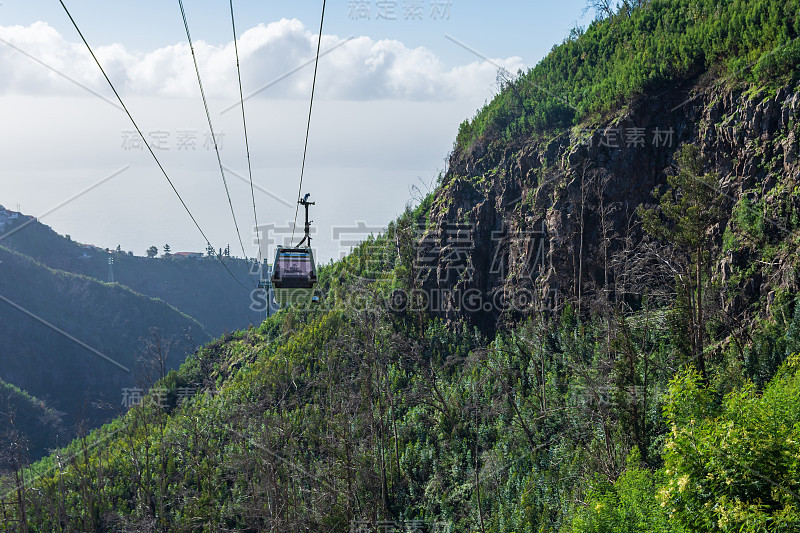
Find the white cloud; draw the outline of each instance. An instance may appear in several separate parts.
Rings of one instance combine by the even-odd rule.
[[[494,82],[498,64],[514,72],[524,66],[520,57],[473,62],[452,68],[445,66],[433,51],[423,47],[411,48],[396,40],[376,40],[362,36],[350,40],[332,35],[324,35],[321,50],[335,49],[321,59],[318,77],[318,94],[321,98],[341,100],[372,100],[445,101],[464,99],[481,102]],[[125,94],[166,97],[197,97],[198,88],[188,44],[182,42],[146,53],[133,53],[120,44],[96,47],[95,52],[117,88]],[[261,24],[246,31],[238,41],[245,93],[256,91],[310,59],[316,51],[317,37],[298,20],[283,19],[266,25]],[[68,41],[47,23],[38,22],[28,26],[0,27],[0,37],[78,82],[99,91],[107,92],[101,75],[82,43]],[[14,49],[0,44],[0,93],[64,95],[71,84]],[[201,41],[194,42],[205,90],[209,97],[235,101],[238,94],[233,43],[217,46]],[[281,98],[308,98],[313,70],[310,66],[262,91],[258,97]]]

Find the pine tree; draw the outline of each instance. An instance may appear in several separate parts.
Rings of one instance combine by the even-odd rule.
[[[681,147],[675,157],[677,170],[667,178],[670,188],[663,193],[657,189],[653,193],[658,205],[652,208],[639,207],[638,211],[645,231],[662,242],[683,250],[688,259],[684,270],[676,275],[676,280],[679,300],[683,299],[688,304],[682,309],[690,326],[690,337],[693,354],[703,378],[707,379],[704,356],[705,319],[703,307],[704,284],[708,282],[703,277],[711,247],[710,230],[721,220],[723,197],[718,190],[719,178],[716,173],[704,173],[705,161],[697,146],[688,144]]]

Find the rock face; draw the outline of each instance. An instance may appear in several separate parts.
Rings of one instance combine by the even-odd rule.
[[[510,144],[478,142],[466,152],[455,150],[431,211],[432,227],[419,244],[420,282],[430,297],[429,306],[443,318],[467,317],[482,330],[491,331],[501,322],[551,310],[582,297],[619,292],[619,270],[612,259],[620,260],[620,251],[637,245],[643,239],[635,211],[638,205],[653,203],[653,188],[665,187],[675,151],[684,143],[697,144],[707,161],[706,172],[717,172],[728,217],[744,195],[762,210],[767,238],[786,242],[800,207],[800,195],[793,194],[800,170],[798,154],[800,86],[795,84],[775,90],[750,91],[697,80],[640,98],[614,116],[547,138],[516,139]],[[778,286],[793,289],[797,280],[784,268],[773,265],[770,271],[783,270],[783,276],[765,275],[760,266],[746,279],[737,279],[738,286],[730,287],[733,272],[747,267],[756,258],[757,247],[740,245],[722,252],[723,234],[731,220],[726,220],[709,236],[717,251],[713,275],[725,283],[724,305],[739,307]]]

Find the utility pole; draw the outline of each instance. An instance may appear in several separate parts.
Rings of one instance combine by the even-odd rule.
[[[266,302],[266,319],[270,318],[271,314],[272,300],[272,285],[271,281],[272,267],[268,264],[266,259],[264,259],[261,271],[261,279],[258,284],[258,287],[265,290]]]

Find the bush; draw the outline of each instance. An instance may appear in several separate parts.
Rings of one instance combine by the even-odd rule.
[[[691,531],[783,532],[798,531],[800,522],[800,357],[795,354],[787,361],[761,395],[752,384],[725,396],[719,416],[711,416],[710,394],[699,382],[699,375],[693,371],[682,372],[672,381],[665,413],[673,430],[665,445],[665,466],[666,482],[657,495],[671,517]]]
[[[663,480],[663,471],[654,473],[645,468],[641,468],[638,450],[634,449],[627,460],[627,468],[614,484],[601,483],[589,493],[585,508],[577,513],[572,525],[572,531],[576,533],[638,533],[642,532],[661,533],[683,531],[678,526],[671,524],[665,511],[656,499],[656,491]]]

